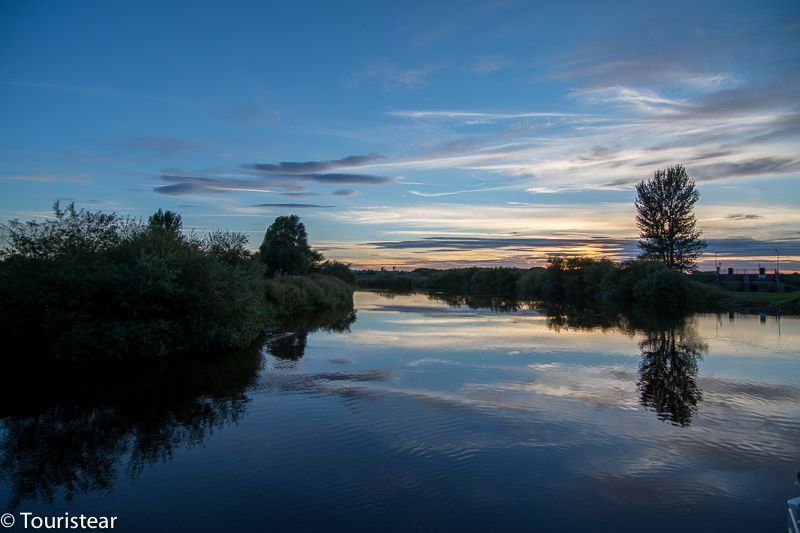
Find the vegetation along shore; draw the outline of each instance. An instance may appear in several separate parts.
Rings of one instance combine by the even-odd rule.
[[[8,242],[0,262],[1,333],[17,355],[5,363],[66,365],[141,361],[185,354],[200,354],[249,346],[271,328],[296,316],[352,308],[353,277],[347,266],[326,260],[308,246],[306,229],[297,216],[279,217],[267,231],[258,253],[249,252],[245,234],[219,231],[202,238],[183,232],[181,216],[161,209],[144,222],[111,214],[76,209],[72,203],[64,209],[56,202],[53,217],[44,221],[11,221],[6,227]]]

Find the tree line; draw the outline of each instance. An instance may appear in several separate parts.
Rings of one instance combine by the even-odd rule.
[[[324,260],[323,256],[309,247],[305,228],[297,216],[279,217],[267,231],[258,254],[249,251],[246,234],[216,230],[203,238],[184,232],[181,215],[159,209],[145,222],[108,213],[95,212],[55,203],[53,217],[43,221],[10,221],[4,228],[8,240],[0,261],[0,330],[11,348],[5,362],[97,363],[152,359],[180,353],[210,352],[248,346],[274,324],[297,315],[335,309],[352,309],[352,274],[346,265]]]

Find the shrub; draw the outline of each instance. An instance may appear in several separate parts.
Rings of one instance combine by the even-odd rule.
[[[255,341],[267,329],[269,317],[298,311],[309,312],[352,304],[352,288],[338,279],[321,275],[299,278],[289,277],[271,284],[265,277],[265,267],[248,253],[244,234],[216,232],[203,241],[182,234],[180,215],[159,210],[146,225],[117,216],[76,210],[72,204],[65,211],[55,204],[55,218],[42,222],[12,222],[5,228],[10,238],[0,263],[0,299],[11,304],[0,306],[0,332],[10,349],[22,356],[5,362],[18,364],[62,361],[68,363],[149,360],[174,354],[205,352],[244,347]]]
[[[351,285],[355,285],[356,281],[356,277],[349,265],[335,261],[327,261],[321,265],[318,270],[320,274],[337,278]]]

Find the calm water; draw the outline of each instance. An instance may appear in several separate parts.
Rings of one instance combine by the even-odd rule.
[[[800,317],[698,315],[668,328],[593,327],[584,320],[580,329],[528,309],[506,312],[452,306],[421,295],[386,296],[356,293],[357,320],[345,317],[327,329],[278,333],[259,351],[242,352],[224,363],[199,362],[165,386],[133,384],[108,391],[3,406],[0,428],[0,511],[118,516],[117,530],[314,530],[359,529],[679,531],[780,531],[785,529],[785,500],[800,493],[792,484],[800,462]]]

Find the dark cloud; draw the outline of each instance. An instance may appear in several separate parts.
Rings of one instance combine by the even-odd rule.
[[[619,179],[613,180],[602,184],[602,186],[611,188],[624,186],[633,184],[642,181],[638,178],[621,178]]]
[[[517,238],[447,237],[433,237],[415,240],[371,242],[367,245],[385,249],[417,250],[421,253],[429,252],[432,248],[438,251],[470,251],[484,249],[501,249],[509,251],[534,251],[538,248],[553,249],[591,246],[600,250],[606,256],[613,259],[623,259],[637,256],[639,252],[636,239],[624,239],[601,237]],[[800,255],[800,239],[770,240],[763,240],[741,237],[735,238],[709,240],[706,252],[710,254],[716,253],[735,257],[774,255],[777,248],[782,256]]]
[[[737,162],[723,163],[717,163],[696,167],[691,171],[697,175],[699,180],[707,181],[727,178],[731,177],[784,174],[800,171],[800,160],[781,157],[766,157]]]
[[[276,164],[252,164],[247,167],[269,174],[290,175],[305,176],[310,175],[323,174],[333,169],[362,166],[382,160],[386,157],[376,153],[372,153],[365,155],[352,155],[337,160],[294,162],[280,162]]]
[[[779,250],[782,256],[796,255],[800,255],[800,240],[792,239],[764,241],[750,238],[713,239],[708,241],[707,253],[719,253],[734,256],[756,256],[760,255],[771,256],[775,256],[775,249]]]
[[[580,161],[590,162],[594,162],[607,161],[614,158],[619,152],[618,150],[609,147],[603,146],[596,146],[592,148],[592,149],[590,154],[579,158]]]
[[[179,195],[198,193],[219,193],[231,190],[257,191],[268,192],[290,196],[316,196],[317,194],[307,190],[307,182],[314,182],[328,184],[358,184],[373,185],[394,182],[392,178],[381,176],[340,172],[325,172],[331,170],[361,166],[386,158],[379,154],[374,153],[366,155],[355,155],[336,160],[323,161],[285,162],[274,164],[252,164],[241,167],[250,171],[240,178],[183,176],[174,174],[161,175],[161,179],[172,184],[153,188],[158,194]],[[341,196],[357,194],[349,189],[343,189],[333,194]]]
[[[751,214],[744,214],[739,213],[735,214],[729,214],[726,219],[737,220],[751,220],[763,218],[761,215]]]
[[[354,196],[358,194],[357,191],[350,189],[340,189],[335,191],[331,194],[338,196]]]
[[[170,185],[162,186],[153,188],[153,191],[160,194],[175,196],[180,196],[194,193],[207,192],[224,192],[224,189],[215,189],[199,183],[177,183]]]
[[[308,178],[321,183],[341,183],[364,184],[380,184],[394,181],[390,178],[379,176],[356,174],[331,173],[329,174],[319,174],[309,175]]]
[[[479,249],[513,248],[515,250],[546,247],[569,247],[592,246],[605,248],[611,251],[620,251],[636,245],[635,241],[602,237],[570,238],[494,238],[472,237],[433,237],[416,240],[372,242],[368,244],[381,248],[392,249],[438,248],[440,251],[447,250],[463,251]]]
[[[289,192],[285,192],[279,193],[283,196],[296,197],[314,197],[320,194],[309,191],[290,191]]]
[[[337,206],[329,205],[306,204],[304,203],[258,203],[250,207],[280,208],[302,209],[309,208],[333,208]]]

